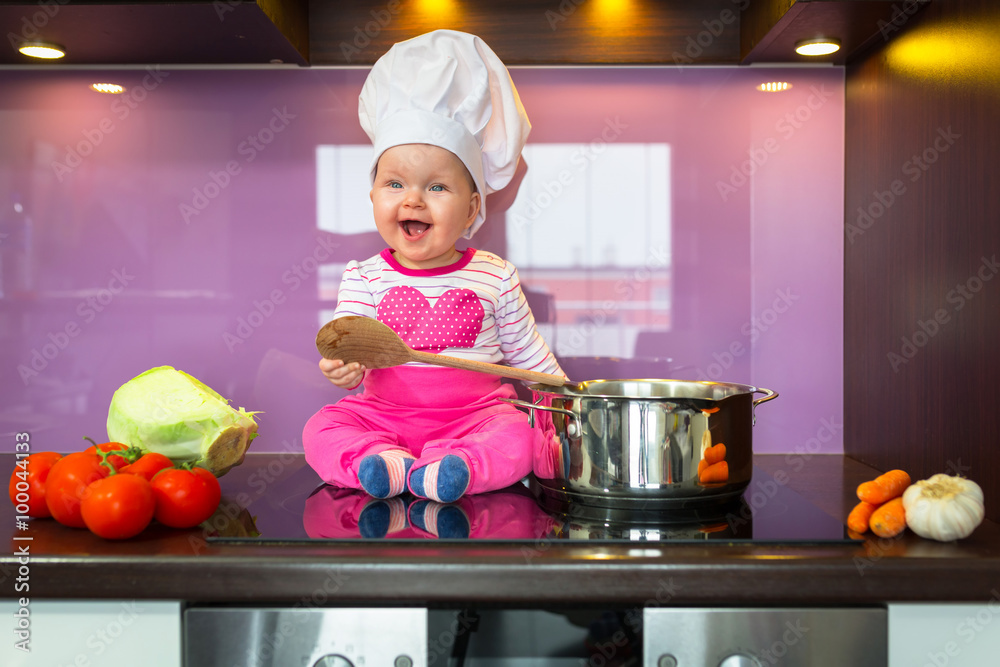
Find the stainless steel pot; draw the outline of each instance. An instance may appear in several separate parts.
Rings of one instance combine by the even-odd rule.
[[[533,423],[544,431],[558,451],[556,476],[551,479],[537,478],[541,491],[561,500],[605,507],[644,510],[693,507],[730,502],[744,492],[752,477],[752,430],[755,406],[778,396],[771,390],[741,384],[653,379],[597,380],[559,387],[531,384],[534,403],[511,399],[507,402],[529,409]],[[724,480],[710,481],[699,475],[699,465],[709,447],[725,443],[725,459],[728,474]],[[765,393],[765,397],[754,399],[756,393]]]

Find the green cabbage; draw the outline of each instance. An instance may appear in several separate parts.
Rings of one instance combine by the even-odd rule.
[[[113,395],[109,410],[107,428],[109,440],[120,442],[148,451],[161,453],[176,462],[195,461],[219,476],[242,462],[250,442],[256,435],[257,426],[252,413],[232,408],[222,396],[192,376],[168,365],[150,369],[122,385]]]

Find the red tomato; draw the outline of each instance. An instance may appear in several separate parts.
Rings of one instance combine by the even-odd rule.
[[[221,499],[221,489],[218,481],[210,471],[197,467],[189,470],[176,468],[164,470],[157,474],[151,482],[156,500],[155,519],[169,527],[184,528],[196,526],[210,517],[216,511]]]
[[[110,471],[108,467],[102,464],[100,456],[94,453],[76,452],[65,456],[56,461],[49,473],[45,486],[45,500],[52,517],[64,525],[81,528],[86,527],[80,511],[80,501],[84,491],[88,485],[109,475]]]
[[[120,469],[119,473],[138,475],[144,477],[147,481],[151,481],[154,476],[162,470],[173,467],[173,462],[164,455],[154,452],[150,452],[143,455],[136,461]]]
[[[85,453],[96,454],[98,448],[103,452],[126,450],[129,448],[126,444],[118,442],[108,442],[93,445],[84,450]],[[116,455],[108,456],[108,461],[112,464],[117,471],[129,463],[125,457]]]
[[[45,484],[51,469],[55,462],[62,458],[61,454],[54,452],[39,452],[18,460],[12,473],[9,486],[9,496],[15,507],[26,505],[28,510],[22,512],[23,507],[17,511],[28,516],[42,518],[51,516],[45,501]]]
[[[149,481],[139,475],[116,474],[94,482],[86,488],[80,506],[82,517],[87,528],[100,537],[107,539],[127,539],[140,533],[152,521],[156,503]]]

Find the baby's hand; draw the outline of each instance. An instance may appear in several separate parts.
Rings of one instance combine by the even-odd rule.
[[[324,358],[320,360],[319,367],[322,373],[334,384],[339,387],[346,389],[351,389],[357,386],[361,381],[365,369],[360,363],[354,362],[345,366],[344,361],[337,359],[332,360]]]

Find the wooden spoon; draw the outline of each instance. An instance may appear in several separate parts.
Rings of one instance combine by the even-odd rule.
[[[368,369],[387,368],[413,361],[478,372],[542,384],[560,386],[568,383],[567,379],[560,376],[495,364],[457,358],[412,349],[389,327],[375,319],[357,316],[347,316],[330,321],[319,330],[316,340],[317,349],[324,358],[343,360],[345,364],[358,362]]]

